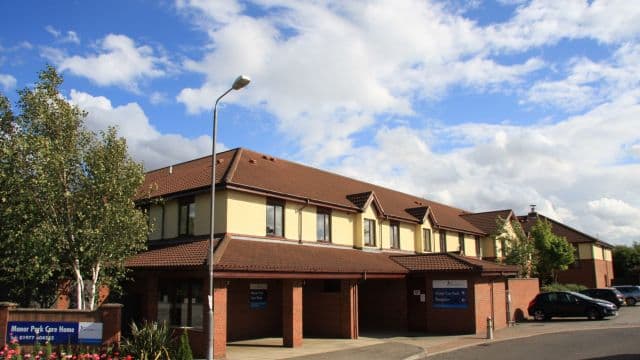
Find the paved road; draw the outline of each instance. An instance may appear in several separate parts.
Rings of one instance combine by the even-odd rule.
[[[623,360],[640,359],[640,343],[638,339],[640,332],[640,328],[618,328],[616,329],[605,329],[578,331],[537,336],[521,339],[499,342],[489,343],[429,357],[429,360],[469,360],[476,359],[509,360],[513,359],[528,360],[560,359],[565,360],[604,359]]]

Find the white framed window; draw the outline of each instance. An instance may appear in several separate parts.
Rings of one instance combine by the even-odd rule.
[[[376,246],[376,233],[375,224],[376,224],[375,220],[371,219],[364,219],[363,228],[364,226],[364,245],[369,246]]]

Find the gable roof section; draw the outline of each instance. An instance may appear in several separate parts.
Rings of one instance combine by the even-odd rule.
[[[592,236],[582,232],[548,217],[537,213],[529,213],[528,215],[518,216],[524,230],[525,230],[528,234],[538,218],[546,219],[548,221],[552,224],[552,230],[554,234],[565,237],[569,243],[596,243],[607,248],[613,248],[613,245],[607,243]]]
[[[395,261],[412,272],[467,272],[490,273],[498,273],[506,275],[513,274],[517,274],[518,271],[517,266],[507,265],[503,265],[489,261],[480,260],[451,253],[432,253],[427,254],[396,256],[391,256],[391,259]]]
[[[268,195],[307,201],[314,205],[334,207],[355,211],[362,211],[362,201],[372,201],[384,215],[395,219],[418,223],[420,220],[406,210],[419,207],[428,207],[436,226],[453,231],[460,231],[476,235],[487,234],[461,217],[466,211],[439,203],[300,164],[262,154],[246,149],[235,149],[218,154],[218,165],[216,169],[216,182],[228,188],[262,193]],[[172,166],[171,175],[167,167],[147,173],[143,189],[153,188],[152,197],[165,196],[174,193],[205,188],[210,185],[211,175],[210,156]]]
[[[499,216],[507,221],[514,216],[513,211],[509,209],[504,209],[506,210],[501,210],[485,212],[477,213],[469,213],[461,215],[465,220],[483,231],[487,234],[491,234],[496,232],[497,228],[496,220]]]

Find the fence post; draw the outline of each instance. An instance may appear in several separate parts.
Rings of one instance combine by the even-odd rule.
[[[9,314],[10,310],[17,307],[17,304],[9,302],[0,302],[0,348],[5,346],[8,333],[8,323],[10,318]]]

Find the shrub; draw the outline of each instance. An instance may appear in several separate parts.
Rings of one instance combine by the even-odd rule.
[[[586,287],[582,285],[576,284],[566,284],[556,283],[553,283],[545,285],[541,288],[542,293],[543,292],[560,291],[571,291],[578,292],[582,290],[586,289]]]
[[[153,322],[144,322],[140,328],[134,321],[130,324],[131,331],[131,336],[123,340],[122,348],[123,352],[131,355],[138,360],[170,360],[172,352],[171,350],[172,346],[171,332],[168,326],[164,322],[160,324]]]
[[[192,350],[191,349],[187,332],[186,328],[180,337],[179,344],[176,353],[175,359],[180,360],[193,360]]]

